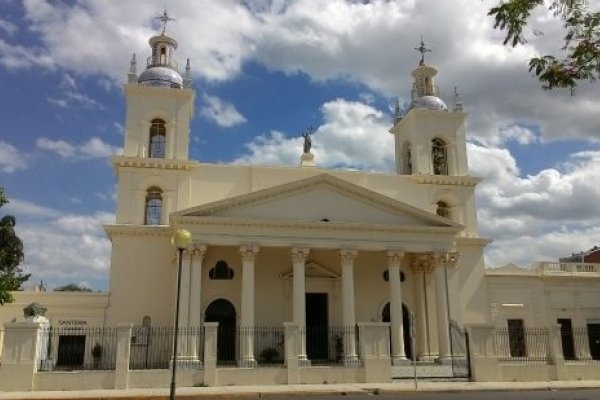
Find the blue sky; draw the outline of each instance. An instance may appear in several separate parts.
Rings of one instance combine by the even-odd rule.
[[[600,96],[597,84],[583,83],[575,93],[543,91],[527,70],[527,57],[560,49],[563,32],[551,15],[541,11],[534,16],[534,27],[546,33],[515,49],[502,47],[502,34],[494,31],[486,11],[495,1],[450,0],[388,1],[301,0],[192,1],[169,1],[169,13],[177,19],[166,30],[180,42],[176,55],[181,66],[190,57],[197,96],[195,118],[192,125],[190,157],[201,161],[293,165],[298,162],[301,132],[314,126],[313,150],[321,167],[352,168],[389,172],[393,170],[390,97],[408,101],[411,85],[410,71],[419,63],[417,48],[421,33],[432,51],[426,59],[440,70],[437,81],[442,99],[452,105],[453,86],[457,86],[468,115],[469,163],[472,174],[485,178],[477,193],[481,234],[495,240],[485,253],[488,267],[512,262],[525,266],[596,246],[600,237],[600,144]],[[0,211],[16,215],[18,232],[25,244],[27,270],[32,273],[32,284],[43,280],[50,288],[75,281],[103,291],[108,287],[110,245],[100,225],[114,221],[115,176],[107,159],[122,148],[125,106],[121,91],[132,52],[142,61],[149,55],[148,39],[160,29],[154,17],[163,11],[163,0],[106,2],[102,0],[58,1],[34,0],[0,0],[0,157],[0,183],[12,202]]]

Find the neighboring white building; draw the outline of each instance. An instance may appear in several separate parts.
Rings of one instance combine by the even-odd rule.
[[[116,353],[114,387],[165,385],[164,376],[130,373],[132,356],[152,360],[150,333],[156,327],[172,327],[176,307],[178,258],[170,239],[179,228],[191,232],[193,244],[182,256],[179,325],[189,333],[202,331],[207,344],[188,338],[179,343],[177,361],[204,368],[201,376],[187,371],[187,383],[219,384],[317,382],[390,380],[390,364],[399,369],[411,359],[443,365],[467,355],[452,338],[451,320],[471,329],[472,367],[476,380],[526,379],[518,367],[502,365],[502,361],[530,360],[526,327],[546,328],[545,345],[534,354],[545,365],[534,378],[559,379],[572,376],[547,367],[560,358],[547,333],[557,324],[587,327],[600,322],[600,310],[593,301],[599,297],[598,264],[585,270],[551,269],[524,270],[513,267],[485,271],[482,253],[489,240],[479,236],[474,192],[479,179],[468,174],[465,132],[466,114],[457,101],[450,111],[438,94],[434,79],[438,71],[423,61],[413,70],[412,104],[406,115],[397,117],[390,133],[394,135],[396,174],[320,169],[307,140],[303,150],[298,149],[299,165],[290,167],[211,164],[189,159],[190,122],[194,114],[195,92],[192,88],[189,60],[183,77],[179,74],[173,57],[178,43],[164,33],[150,38],[152,53],[146,69],[138,76],[135,56],[124,89],[127,106],[124,153],[111,159],[118,179],[116,222],[104,227],[112,243],[109,295],[31,295],[48,308],[52,327],[66,320],[113,327],[126,322],[140,328],[120,328]],[[585,339],[562,351],[571,359],[596,359],[593,342]],[[256,371],[268,352],[287,366],[287,373]],[[64,387],[112,386],[105,378],[67,383],[64,375],[52,375]],[[350,369],[328,372],[309,367],[329,360]],[[34,388],[55,388],[46,374],[33,374]],[[89,359],[94,345],[82,339],[78,352],[82,363]],[[215,372],[220,362],[243,367]],[[67,309],[54,302],[54,297],[76,305]],[[2,365],[18,365],[14,354]],[[508,328],[506,344],[497,332]],[[107,348],[102,337],[95,344]],[[85,337],[84,330],[69,335]],[[595,377],[596,372],[585,372],[584,377]],[[596,338],[589,328],[585,337]]]

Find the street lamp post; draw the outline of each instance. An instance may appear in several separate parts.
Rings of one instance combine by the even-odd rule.
[[[176,382],[177,354],[178,345],[180,298],[181,283],[182,263],[183,252],[189,247],[192,241],[192,236],[190,232],[181,228],[175,232],[171,239],[172,245],[176,248],[178,255],[177,291],[176,300],[175,325],[174,328],[173,354],[172,376],[170,390],[170,400],[175,400]]]

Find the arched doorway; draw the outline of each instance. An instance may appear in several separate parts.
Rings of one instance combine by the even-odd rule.
[[[410,335],[410,315],[408,310],[405,304],[402,304],[403,331],[404,344],[405,354],[408,359],[412,359],[412,345]],[[388,302],[384,307],[382,311],[382,322],[386,322],[388,323],[391,321],[390,316],[390,303]]]
[[[221,298],[213,301],[208,306],[205,312],[205,322],[218,322],[217,358],[218,362],[230,362],[235,361],[236,337],[236,312],[234,306],[227,300]]]

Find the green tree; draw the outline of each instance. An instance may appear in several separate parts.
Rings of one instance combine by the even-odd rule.
[[[17,220],[12,216],[6,215],[0,219],[0,305],[14,301],[10,291],[20,290],[23,283],[29,279],[30,274],[24,274],[20,265],[24,258],[23,243],[16,234],[14,228]],[[0,187],[0,208],[9,202],[4,193],[4,189]]]
[[[545,55],[538,57],[534,57],[529,60],[529,70],[534,72],[542,84],[543,89],[564,88],[574,89],[578,82],[583,80],[594,81],[600,77],[600,12],[595,12],[590,9],[588,0],[552,0],[548,2],[541,0],[503,0],[495,7],[491,8],[487,14],[495,18],[494,28],[507,32],[503,43],[515,46],[526,43],[523,30],[528,24],[533,11],[539,7],[547,7],[562,22],[566,32],[561,56]],[[542,34],[534,30],[534,34]]]
[[[69,283],[69,284],[55,288],[54,291],[65,292],[91,292],[92,290],[84,286],[81,286],[74,283]]]

